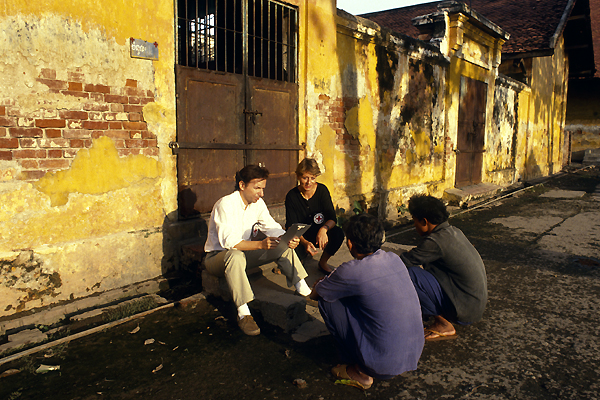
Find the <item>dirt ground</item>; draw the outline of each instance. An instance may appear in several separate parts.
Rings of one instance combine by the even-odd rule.
[[[0,373],[10,369],[20,369],[18,374],[0,378],[0,399],[338,399],[530,399],[600,399],[600,316],[600,172],[594,168],[565,175],[492,204],[453,216],[449,222],[462,229],[482,255],[488,274],[489,301],[483,320],[469,327],[457,327],[457,340],[427,343],[417,369],[388,381],[377,381],[367,392],[336,384],[328,369],[338,361],[332,337],[325,336],[302,343],[293,342],[290,335],[257,319],[262,328],[262,334],[256,337],[243,336],[235,324],[233,307],[212,298],[191,306],[167,309],[90,336],[0,366]],[[391,235],[390,241],[407,245],[416,244],[416,232]],[[60,370],[41,374],[33,372],[41,365],[60,365]],[[296,379],[305,380],[306,387],[294,385]],[[580,190],[582,197],[566,198]]]

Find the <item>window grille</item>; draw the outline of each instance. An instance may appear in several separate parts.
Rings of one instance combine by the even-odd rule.
[[[297,59],[298,13],[296,8],[271,0],[178,0],[178,64],[201,69],[240,74],[288,82],[297,82]]]

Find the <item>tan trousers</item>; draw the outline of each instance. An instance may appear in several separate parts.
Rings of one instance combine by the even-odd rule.
[[[287,284],[289,288],[308,276],[304,268],[295,251],[289,248],[277,259],[273,259],[259,260],[259,257],[267,250],[241,251],[236,249],[232,249],[225,251],[215,251],[208,253],[204,262],[207,271],[211,274],[220,277],[225,277],[231,291],[233,300],[236,306],[239,307],[253,300],[254,294],[251,288],[246,271],[247,268],[254,268],[275,261],[279,267],[282,273],[287,279]]]

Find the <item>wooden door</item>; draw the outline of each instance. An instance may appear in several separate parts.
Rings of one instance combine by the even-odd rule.
[[[462,187],[477,184],[482,181],[482,172],[484,148],[487,89],[487,84],[483,82],[462,76],[461,79],[459,113],[458,124],[456,175],[455,187]]]
[[[270,177],[265,196],[266,204],[283,203],[287,191],[295,185],[295,170],[298,160],[298,153],[297,116],[298,93],[296,77],[297,41],[297,9],[271,0],[178,0],[178,64],[176,68],[177,90],[177,141],[171,144],[178,157],[179,214],[183,218],[210,212],[215,201],[234,190],[235,172],[247,164],[262,164],[270,170]]]

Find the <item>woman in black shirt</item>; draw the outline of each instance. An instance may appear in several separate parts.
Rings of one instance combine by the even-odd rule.
[[[316,182],[316,178],[321,174],[318,164],[314,159],[306,158],[297,165],[296,173],[299,185],[288,192],[285,202],[286,210],[286,229],[295,223],[312,224],[300,239],[300,245],[295,249],[301,261],[309,254],[313,257],[317,252],[317,248],[324,249],[319,263],[319,267],[326,275],[332,271],[326,262],[334,255],[340,247],[344,239],[344,234],[341,228],[336,225],[337,218],[329,191],[325,185]]]

